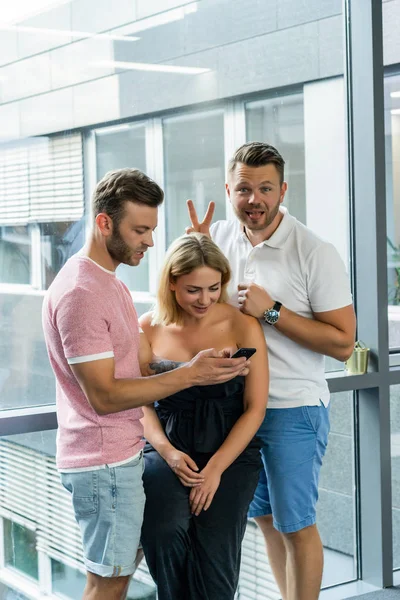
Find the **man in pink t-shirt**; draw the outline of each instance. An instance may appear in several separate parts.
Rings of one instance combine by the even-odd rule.
[[[125,598],[131,575],[135,569],[145,499],[142,484],[143,461],[142,457],[143,435],[141,406],[153,403],[191,386],[221,383],[243,372],[246,359],[221,358],[214,349],[201,352],[188,363],[169,372],[142,378],[140,365],[153,359],[145,336],[140,334],[136,312],[128,289],[115,275],[115,269],[121,263],[137,266],[153,242],[152,234],[157,224],[157,210],[163,199],[163,191],[154,181],[136,169],[121,169],[107,174],[97,185],[93,198],[94,223],[90,239],[81,252],[69,259],[50,286],[43,304],[43,327],[50,361],[56,377],[56,396],[58,421],[57,462],[63,485],[71,493],[76,518],[81,530],[87,576],[83,600],[117,600]],[[193,482],[201,476],[193,472]]]

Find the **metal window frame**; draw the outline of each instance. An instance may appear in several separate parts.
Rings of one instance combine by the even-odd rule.
[[[384,119],[382,3],[374,0],[345,0],[344,9],[346,32],[346,82],[347,94],[350,200],[352,245],[353,287],[357,317],[357,337],[368,340],[371,351],[371,366],[374,371],[369,378],[371,385],[358,388],[356,406],[357,412],[356,421],[358,444],[358,531],[359,539],[358,550],[359,578],[380,588],[393,585],[391,466],[390,431],[390,405],[387,278],[386,211],[381,208],[382,198],[386,208],[385,181],[385,144]]]

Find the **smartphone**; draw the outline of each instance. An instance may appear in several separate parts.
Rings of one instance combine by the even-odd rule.
[[[235,352],[231,357],[232,358],[237,358],[244,357],[248,359],[256,352],[256,348],[241,348]]]

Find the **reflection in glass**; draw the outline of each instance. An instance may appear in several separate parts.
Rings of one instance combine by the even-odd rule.
[[[389,347],[394,348],[400,348],[400,75],[385,77],[384,85],[385,101],[385,141],[386,177],[387,227],[388,282],[389,326]]]
[[[3,519],[4,541],[5,565],[14,568],[35,579],[38,579],[38,554],[36,548],[36,536],[35,531],[22,526],[15,522],[7,519]]]
[[[116,127],[96,130],[96,152],[97,178],[98,182],[108,171],[127,167],[134,168],[146,172],[146,129],[144,125],[125,125]],[[117,270],[117,275],[127,286],[132,291],[149,291],[149,258],[147,252],[140,264],[134,268],[121,264]]]
[[[75,569],[59,561],[52,559],[51,562],[52,586],[53,593],[60,593],[69,598],[75,599],[81,597],[86,583],[86,575]]]
[[[355,542],[356,536],[355,497],[354,422],[354,405],[352,392],[343,392],[331,394],[330,410],[330,421],[331,425],[327,450],[323,462],[319,486],[319,501],[317,507],[317,522],[324,548],[324,564],[323,587],[334,585],[355,579],[357,575]]]
[[[214,221],[225,218],[225,199],[224,186],[225,182],[224,165],[224,134],[223,111],[214,111],[209,113],[201,113],[168,119],[164,119],[164,138],[166,197],[166,228],[168,245],[176,238],[183,235],[188,224],[188,218],[186,206],[186,200],[190,198],[194,201],[199,216],[203,216],[210,201],[216,201]]]
[[[391,460],[392,482],[392,512],[393,552],[393,569],[400,569],[400,385],[393,385],[390,389],[390,404],[391,426]]]
[[[83,247],[85,239],[85,219],[83,218],[76,222],[60,222],[44,223],[40,224],[41,240],[42,276],[44,284],[44,290],[48,288],[61,268],[70,257],[75,254]]]
[[[99,180],[109,171],[126,167],[131,168],[136,168],[142,171],[146,172],[146,152],[145,129],[144,125],[124,125],[119,127],[102,129],[96,130],[96,149],[97,171],[97,179]]]
[[[14,294],[0,294],[0,387],[1,405],[0,410],[47,404],[55,403],[55,382],[48,358],[43,336],[41,317],[42,296],[35,294]]]
[[[30,284],[31,280],[31,243],[29,230],[28,226],[20,226],[10,227],[0,227],[0,286],[2,283],[15,284]]]
[[[15,590],[12,589],[0,583],[0,600],[31,600],[31,599]]]

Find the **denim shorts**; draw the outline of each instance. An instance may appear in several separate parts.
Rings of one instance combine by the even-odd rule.
[[[60,473],[62,484],[72,495],[72,501],[76,519],[80,528],[83,546],[84,562],[87,570],[103,577],[116,577],[130,575],[134,572],[136,555],[139,545],[145,500],[142,478],[144,466],[143,453],[128,463],[115,467],[106,467],[102,469],[82,472]]]
[[[320,403],[320,406],[307,406],[279,409],[267,409],[266,417],[257,434],[263,444],[261,451],[264,468],[261,472],[258,485],[248,513],[248,517],[257,517],[272,514],[274,528],[283,533],[296,532],[316,522],[316,505],[318,498],[318,483],[320,470],[327,445],[329,429],[329,408]]]

